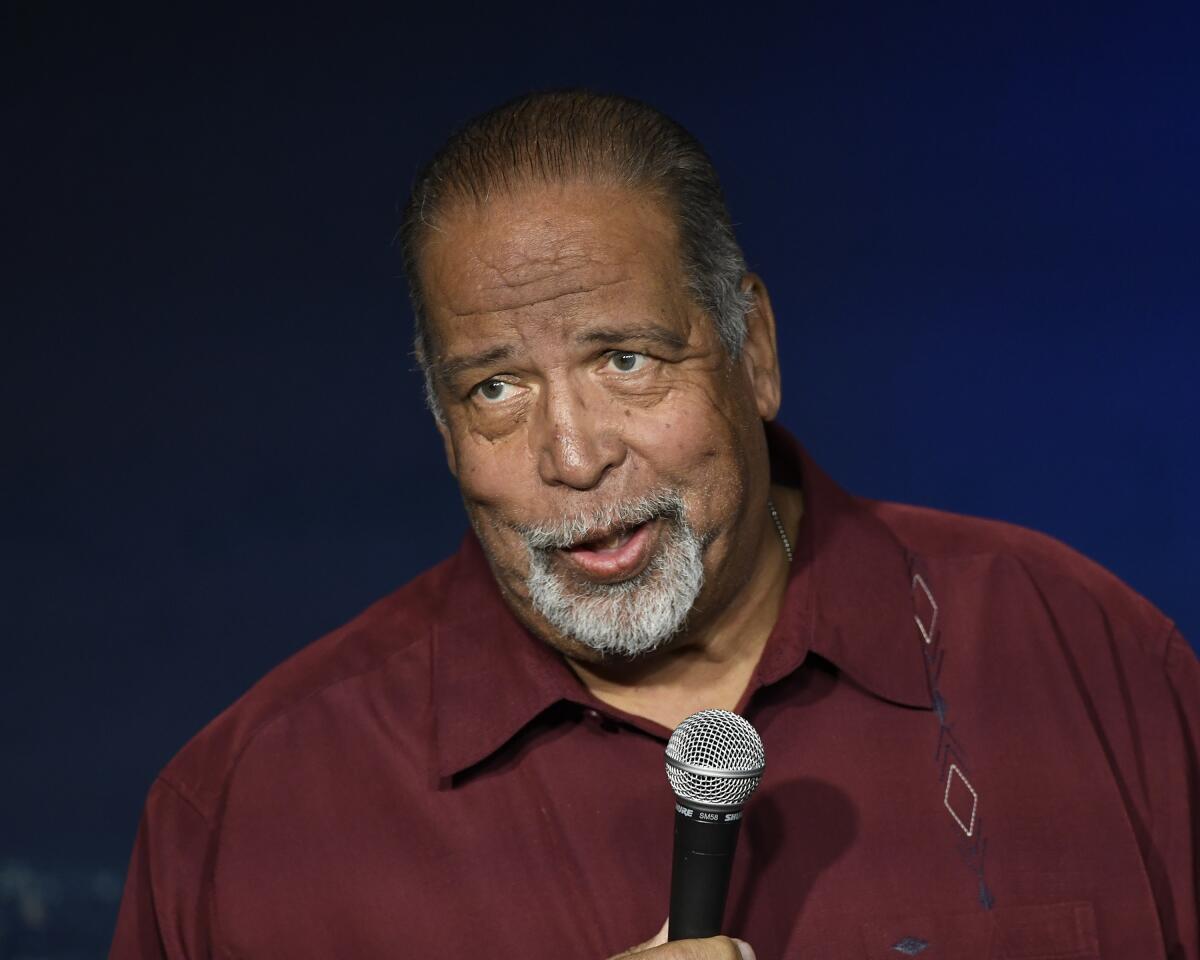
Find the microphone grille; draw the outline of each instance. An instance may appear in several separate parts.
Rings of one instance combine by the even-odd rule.
[[[765,752],[759,734],[747,720],[729,711],[710,709],[693,714],[680,723],[670,737],[666,750],[666,773],[675,795],[682,801],[717,807],[740,807],[756,789],[765,765]]]

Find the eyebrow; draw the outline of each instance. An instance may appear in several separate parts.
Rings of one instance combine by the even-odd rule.
[[[605,328],[586,331],[575,337],[578,344],[617,344],[638,341],[648,341],[677,351],[687,346],[687,340],[679,334],[665,327],[651,324],[629,328]],[[474,369],[490,366],[513,358],[517,354],[513,345],[500,345],[478,353],[445,359],[435,364],[436,378],[444,383],[451,383],[464,373]]]
[[[436,377],[444,383],[449,383],[455,380],[463,373],[476,368],[488,366],[503,361],[511,359],[515,354],[515,350],[512,345],[501,345],[479,353],[458,357],[453,357],[439,362],[435,365]]]
[[[619,343],[633,341],[648,341],[675,350],[683,349],[687,344],[687,340],[678,333],[666,327],[652,324],[631,328],[597,329],[584,332],[576,338],[578,343]]]

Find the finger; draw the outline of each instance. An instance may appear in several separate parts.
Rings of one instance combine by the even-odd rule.
[[[731,960],[756,960],[755,952],[747,942],[740,939],[721,936],[707,939],[690,941],[681,941],[703,946],[707,949],[702,955],[705,959],[717,956],[716,952],[707,952],[711,950],[715,951],[719,946],[721,957],[727,957]],[[697,954],[698,960],[701,955]]]
[[[678,941],[671,946],[686,947],[688,952],[679,955],[679,960],[717,960],[718,957],[730,960],[756,960],[754,950],[747,942],[736,938],[720,936],[702,939]]]
[[[657,937],[609,960],[616,960],[641,954],[648,960],[652,957],[673,960],[756,960],[754,949],[745,941],[721,936],[712,938],[683,940],[668,943],[662,941]]]
[[[644,948],[647,948],[667,943],[669,920],[665,920],[659,931],[654,936],[644,944]]]
[[[654,947],[667,943],[668,921],[664,921],[663,925],[657,933],[648,940],[634,946],[619,954],[609,959],[611,960],[619,960],[645,951]]]

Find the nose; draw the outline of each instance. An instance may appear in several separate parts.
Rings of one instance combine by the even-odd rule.
[[[540,478],[548,485],[563,485],[579,490],[591,489],[600,483],[606,474],[624,461],[627,449],[614,425],[600,408],[608,405],[598,398],[588,399],[581,391],[565,387],[545,391],[538,409],[532,414],[537,421],[530,433],[535,450]]]

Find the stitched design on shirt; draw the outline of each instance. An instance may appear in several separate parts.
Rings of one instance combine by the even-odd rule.
[[[946,785],[943,803],[946,808],[968,837],[972,836],[975,827],[978,802],[978,796],[975,790],[956,764],[951,763],[949,770],[949,774],[946,779]],[[951,789],[956,775],[966,787],[970,794],[972,799],[969,824],[965,824],[950,802]]]
[[[924,950],[929,946],[928,942],[916,937],[905,937],[891,947],[892,950],[909,956],[915,956]]]
[[[946,654],[938,621],[938,605],[930,588],[920,573],[914,572],[911,586],[915,611],[922,594],[932,612],[927,623],[914,611],[914,618],[923,641],[922,650],[928,686],[939,727],[934,759],[938,766],[938,780],[943,792],[943,804],[961,832],[955,848],[977,883],[978,902],[984,910],[992,910],[995,900],[985,878],[985,857],[987,846],[982,817],[979,811],[979,795],[968,778],[967,752],[955,733],[948,704],[939,687],[941,673]],[[971,797],[970,814],[964,815],[960,790],[953,790],[958,779]],[[951,792],[960,794],[959,803],[952,803]]]
[[[932,615],[928,629],[918,614],[914,613],[914,619],[927,645],[931,643],[937,626],[938,606],[929,588],[919,573],[913,576],[913,589],[919,586],[923,591],[932,610]]]

